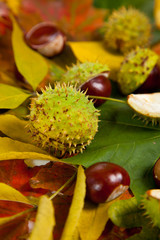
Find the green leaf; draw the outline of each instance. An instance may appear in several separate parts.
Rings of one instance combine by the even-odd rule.
[[[33,145],[13,140],[9,138],[4,137],[0,137],[0,160],[20,159],[41,159],[53,161],[57,161],[59,160],[49,155],[44,151],[37,147]]]
[[[0,85],[0,108],[5,109],[13,109],[17,107],[23,103],[29,96],[32,96],[28,93],[24,92],[20,89],[9,85],[1,84]]]
[[[142,226],[142,210],[139,209],[138,204],[135,198],[134,197],[130,199],[117,201],[112,204],[109,208],[108,213],[109,217],[116,226],[127,228],[138,227]]]
[[[98,7],[110,9],[116,9],[122,6],[131,6],[141,9],[145,8],[144,7],[144,4],[145,6],[148,2],[152,2],[153,4],[153,1],[139,0],[133,0],[135,1],[129,0],[125,0],[109,1],[99,0],[95,0],[93,1],[95,6]]]
[[[142,122],[132,118],[133,113],[131,109],[126,104],[120,103],[111,102],[107,101],[101,109],[101,113],[98,133],[96,135],[93,141],[83,153],[68,159],[64,159],[65,162],[69,162],[73,164],[79,164],[83,165],[87,167],[97,162],[103,162],[101,161],[112,162],[118,164],[125,168],[128,172],[130,176],[131,180],[131,189],[138,199],[147,189],[155,187],[153,182],[152,173],[152,168],[156,160],[160,155],[160,128],[156,127],[148,126],[144,126]]]
[[[19,71],[30,84],[33,88],[35,91],[39,84],[44,78],[46,75],[48,71],[48,66],[45,60],[40,54],[36,52],[26,45],[25,41],[24,40],[24,35],[22,31],[19,27],[14,18],[12,17],[13,28],[12,37],[12,43],[14,54],[15,61],[18,69]]]
[[[37,212],[35,224],[31,234],[29,238],[31,240],[49,240],[53,239],[52,236],[52,232],[55,225],[54,208],[52,202],[48,197],[44,195],[40,199],[38,208],[38,212]]]

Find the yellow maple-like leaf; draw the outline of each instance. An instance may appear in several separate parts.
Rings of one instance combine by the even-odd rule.
[[[62,235],[61,240],[72,240],[76,238],[74,237],[78,235],[76,234],[75,236],[76,227],[77,227],[80,216],[81,213],[84,205],[86,189],[85,176],[84,170],[82,166],[79,166],[78,171],[76,184],[72,201],[68,216],[66,221]]]
[[[124,57],[123,56],[118,54],[114,54],[106,50],[102,42],[90,41],[86,42],[68,42],[78,60],[82,62],[88,61],[95,62],[97,61],[103,64],[107,64],[109,67],[111,71],[110,73],[110,77],[111,79],[116,81],[117,79],[117,74],[119,70],[121,63],[122,62]]]
[[[78,229],[82,240],[97,240],[102,233],[107,222],[109,218],[108,215],[108,210],[109,206],[114,202],[112,201],[113,202],[98,204],[100,205],[96,206],[93,204],[89,202],[86,202],[85,206],[81,214],[81,216],[78,225]]]
[[[11,201],[20,202],[28,204],[31,204],[31,202],[22,194],[17,190],[8,185],[4,183],[0,183],[0,200],[4,200]]]
[[[155,23],[158,29],[159,28],[160,30],[160,0],[155,0],[154,7],[154,13]]]
[[[49,240],[53,239],[52,235],[53,229],[55,225],[54,208],[52,202],[48,197],[44,195],[40,199],[38,208],[38,212],[37,212],[35,224],[31,234],[29,238],[29,240]]]
[[[47,154],[46,152],[39,148],[33,145],[10,139],[11,138],[1,137],[0,138],[0,160],[4,160],[19,159],[41,159],[53,161],[58,161],[58,159]]]

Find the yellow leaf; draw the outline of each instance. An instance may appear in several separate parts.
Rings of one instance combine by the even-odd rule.
[[[86,201],[80,217],[78,224],[78,229],[82,240],[86,240],[87,238],[88,232],[90,229],[93,223],[95,217],[97,206],[98,205],[93,204],[90,202]]]
[[[12,34],[12,43],[15,61],[18,69],[19,71],[29,83],[30,83],[34,90],[36,89],[39,84],[44,78],[47,74],[48,70],[48,66],[44,58],[38,53],[33,50],[25,44],[23,33],[16,22],[12,16],[13,29]]]
[[[6,0],[6,2],[8,6],[12,11],[13,13],[17,14],[19,12],[21,4],[21,0]]]
[[[160,30],[160,0],[155,0],[154,9],[154,13],[155,23],[158,29],[159,28]]]
[[[3,70],[1,70],[0,68],[0,82],[4,84],[7,84],[7,86],[10,85],[17,87],[17,82],[16,84],[15,78],[14,78],[10,76],[9,75],[7,71],[6,73],[3,68]],[[1,72],[3,71],[5,72]]]
[[[78,60],[82,62],[88,61],[95,62],[97,61],[103,64],[107,64],[109,67],[111,71],[110,74],[110,78],[114,80],[117,80],[117,72],[119,71],[120,65],[123,60],[123,56],[118,54],[114,54],[110,52],[105,49],[102,42],[90,41],[86,41],[88,42],[71,42],[67,43],[69,44]]]
[[[28,121],[21,120],[15,116],[14,115],[6,114],[4,115],[0,115],[0,131],[2,131],[5,135],[10,137],[11,138],[15,140],[21,141],[27,143],[31,143],[32,139],[30,135],[28,133],[28,129],[26,128],[27,122]]]
[[[58,159],[47,154],[46,152],[35,146],[30,144],[24,143],[4,137],[0,137],[0,160],[19,159],[41,159],[53,161],[58,161]]]
[[[78,223],[84,204],[86,189],[85,178],[85,174],[83,169],[82,166],[79,166],[78,171],[76,184],[72,201],[68,216],[66,221],[62,235],[61,240],[72,240],[75,235],[76,228],[78,224]]]
[[[24,92],[20,89],[6,84],[2,84],[1,82],[0,87],[0,108],[8,109],[12,109],[17,107],[25,101],[30,95],[30,94]]]
[[[112,202],[100,204],[97,206],[89,202],[86,202],[85,206],[81,214],[81,216],[78,225],[79,232],[82,240],[97,240],[102,233],[107,222],[109,218],[108,215],[108,210],[109,206],[114,202],[112,200]]]
[[[79,232],[77,226],[72,237],[72,240],[81,240]]]
[[[20,202],[28,204],[31,204],[31,202],[22,194],[17,190],[6,184],[2,183],[0,183],[0,200],[4,200],[11,201]]]
[[[52,236],[53,229],[55,225],[54,209],[53,206],[52,201],[45,195],[40,198],[38,209],[38,212],[37,212],[35,224],[31,234],[29,238],[29,240],[49,240],[53,239]]]

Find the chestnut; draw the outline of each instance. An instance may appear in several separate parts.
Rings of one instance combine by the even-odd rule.
[[[25,39],[28,45],[35,50],[36,50],[43,55],[47,57],[52,57],[62,52],[64,48],[66,40],[66,37],[64,33],[56,27],[53,23],[49,22],[41,22],[31,28],[25,35]]]
[[[80,88],[82,91],[86,91],[87,96],[88,95],[102,97],[110,97],[112,88],[110,80],[108,78],[108,72],[104,72],[90,79],[81,85]],[[94,99],[94,103],[95,107],[97,107],[103,104],[106,100],[100,99]]]
[[[153,178],[155,183],[158,188],[160,188],[160,157],[156,162],[153,168]]]
[[[122,194],[123,192],[127,190],[130,184],[130,178],[128,173],[125,169],[118,165],[113,163],[107,162],[102,162],[94,164],[85,170],[85,175],[86,173],[87,198],[93,202],[96,203],[101,203],[110,201],[116,198]]]
[[[159,88],[160,90],[160,69],[158,65],[156,64],[145,81],[135,92],[136,93],[151,93],[157,91]]]

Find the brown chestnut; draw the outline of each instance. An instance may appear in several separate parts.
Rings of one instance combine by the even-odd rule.
[[[127,190],[130,184],[130,178],[128,173],[125,169],[120,166],[119,165],[108,162],[101,162],[93,165],[86,169],[85,173],[86,175],[87,194],[87,198],[91,200],[92,202],[97,203],[102,203],[106,201],[110,201],[116,198],[122,194],[123,192]]]
[[[136,93],[152,93],[159,90],[160,88],[160,69],[158,65],[156,64],[145,81],[135,92]]]
[[[108,73],[106,72],[105,74],[105,72],[96,76],[91,79],[90,79],[81,85],[80,88],[81,90],[86,91],[87,96],[88,95],[102,97],[110,97],[112,88],[110,80],[108,78]],[[97,107],[103,104],[106,100],[100,99],[94,99],[94,103],[95,107]]]
[[[64,33],[60,30],[59,30],[57,26],[50,22],[42,22],[32,27],[25,35],[25,39],[28,45],[32,48],[36,50],[43,55],[47,57],[52,57],[62,52],[65,45],[66,39],[66,37]]]
[[[156,162],[153,169],[153,176],[155,183],[158,188],[160,188],[160,157]]]

